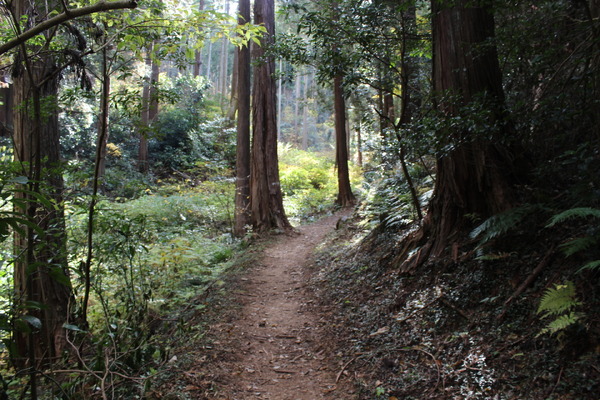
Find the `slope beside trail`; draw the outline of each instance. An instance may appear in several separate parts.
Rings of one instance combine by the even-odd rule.
[[[323,328],[329,319],[314,304],[307,286],[310,273],[309,262],[314,249],[335,226],[336,222],[345,214],[342,212],[297,229],[300,234],[280,237],[264,251],[261,262],[252,268],[244,278],[238,294],[241,305],[239,312],[228,322],[222,322],[211,326],[211,335],[216,338],[214,346],[228,349],[228,357],[212,361],[217,363],[214,376],[217,390],[214,399],[232,400],[255,399],[282,400],[353,399],[356,395],[345,377],[338,377],[342,368],[331,353],[331,338],[327,338]]]

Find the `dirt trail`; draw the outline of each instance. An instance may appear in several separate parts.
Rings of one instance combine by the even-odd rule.
[[[309,273],[307,266],[314,249],[333,228],[343,214],[339,213],[315,223],[301,227],[299,235],[282,236],[264,252],[261,263],[251,270],[243,280],[244,284],[240,296],[242,307],[239,317],[230,323],[213,326],[220,340],[214,345],[232,348],[234,356],[227,360],[220,361],[219,395],[215,398],[231,400],[256,399],[281,400],[352,399],[355,395],[343,378],[336,384],[336,379],[341,367],[331,359],[331,340],[324,337],[322,326],[327,320],[312,304],[311,294],[305,289]]]

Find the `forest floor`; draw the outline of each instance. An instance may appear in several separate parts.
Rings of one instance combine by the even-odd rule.
[[[297,229],[294,234],[278,236],[267,244],[254,258],[257,262],[230,278],[235,281],[226,283],[228,295],[218,295],[224,303],[211,323],[206,327],[207,333],[200,341],[184,344],[177,350],[185,361],[176,361],[174,368],[181,370],[154,395],[163,398],[217,399],[228,400],[257,399],[281,400],[356,399],[352,386],[342,373],[342,363],[332,351],[337,347],[326,331],[330,318],[317,302],[308,284],[311,274],[310,263],[315,249],[335,227],[338,220],[350,213],[343,211]]]
[[[541,295],[570,268],[545,236],[514,236],[509,247],[515,252],[506,259],[484,262],[474,258],[472,249],[466,245],[457,258],[439,259],[416,271],[403,272],[395,262],[399,246],[413,226],[372,230],[348,210],[299,228],[297,234],[277,236],[254,242],[222,281],[200,294],[178,317],[180,331],[171,339],[173,356],[146,399],[271,400],[363,399],[367,400],[468,399],[597,400],[600,387],[600,348],[595,324],[586,331],[567,332],[561,340],[539,333],[545,324],[535,312]],[[586,313],[596,319],[598,304],[591,298]],[[551,260],[541,274],[535,275],[542,260]],[[588,277],[591,286],[597,278]]]

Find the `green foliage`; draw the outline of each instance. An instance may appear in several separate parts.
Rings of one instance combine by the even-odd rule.
[[[596,250],[600,240],[600,234],[596,224],[592,224],[588,230],[586,235],[571,239],[567,241],[560,246],[564,254],[568,257],[577,254],[581,254],[589,250]],[[554,215],[549,221],[546,228],[554,227],[558,224],[565,224],[574,219],[578,220],[589,226],[591,218],[600,218],[600,210],[595,208],[585,207],[578,207],[569,209]],[[582,269],[595,269],[595,262],[587,263]]]
[[[495,215],[487,219],[473,230],[470,234],[470,238],[480,238],[479,247],[494,239],[508,232],[517,228],[529,216],[536,211],[539,211],[539,206],[530,204],[526,204]]]
[[[296,192],[313,189],[323,189],[331,182],[333,174],[331,161],[327,158],[313,153],[301,150],[295,149],[289,145],[279,147],[280,163],[280,178],[283,192],[287,196],[293,196]]]
[[[374,166],[366,166],[365,179],[363,184],[367,192],[364,207],[360,210],[372,226],[379,225],[393,229],[405,227],[414,221],[417,216],[408,185],[400,170],[400,166],[395,163],[399,162],[386,157],[381,161],[385,163],[384,171],[380,171]],[[433,181],[426,168],[420,163],[407,162],[407,166],[421,204],[424,205],[428,202],[432,192]],[[387,150],[380,150],[379,154],[385,153]]]
[[[544,318],[555,317],[539,334],[549,333],[553,334],[563,332],[568,328],[583,319],[586,315],[573,311],[582,304],[577,298],[575,283],[568,281],[563,285],[556,284],[554,288],[548,289],[542,298],[538,310],[538,314],[542,313]],[[587,235],[572,239],[559,246],[567,258],[577,254],[590,256],[597,248],[600,241],[600,236],[595,223]],[[588,207],[575,207],[554,215],[545,227],[555,227],[559,224],[565,225],[576,220],[583,221],[589,225],[591,218],[600,218],[600,210]],[[581,273],[585,271],[597,271],[600,267],[600,259],[587,262],[576,273]]]
[[[579,207],[566,210],[560,213],[553,216],[547,225],[547,227],[551,227],[559,223],[561,223],[571,219],[578,218],[589,218],[591,217],[596,218],[600,218],[600,210],[592,208],[586,207]]]
[[[543,314],[542,318],[554,318],[537,336],[547,333],[554,334],[563,331],[577,322],[581,319],[582,315],[573,310],[581,304],[577,299],[574,282],[567,281],[563,284],[556,284],[554,288],[550,288],[544,293],[537,311],[538,314]]]
[[[311,218],[315,215],[323,214],[332,208],[337,194],[337,182],[332,159],[326,154],[322,154],[300,150],[288,145],[281,145],[278,150],[279,158],[279,166],[281,187],[284,194],[284,206],[289,218],[294,219]]]

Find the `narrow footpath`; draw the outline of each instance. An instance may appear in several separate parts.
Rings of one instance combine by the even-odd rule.
[[[342,213],[338,214],[299,228],[300,235],[282,236],[266,249],[259,265],[251,269],[242,281],[239,296],[242,305],[238,316],[230,321],[212,325],[211,336],[220,339],[213,345],[231,349],[232,357],[217,361],[220,373],[216,399],[236,400],[257,399],[280,400],[352,399],[356,397],[346,377],[338,377],[341,366],[332,353],[332,339],[326,337],[323,327],[327,322],[327,317],[319,312],[307,288],[309,273],[308,269],[314,249],[335,226]]]

